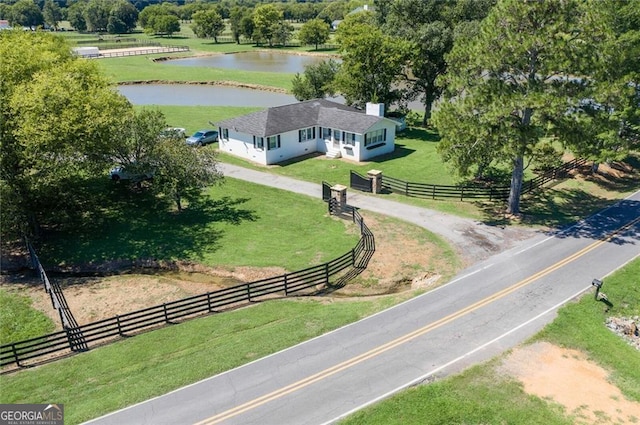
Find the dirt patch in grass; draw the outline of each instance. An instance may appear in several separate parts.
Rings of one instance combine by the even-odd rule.
[[[617,387],[608,382],[609,373],[598,365],[588,360],[586,355],[580,351],[562,348],[546,342],[539,342],[534,344],[516,348],[505,360],[499,369],[521,381],[526,392],[562,405],[568,414],[573,415],[575,424],[640,424],[640,403],[627,400]]]

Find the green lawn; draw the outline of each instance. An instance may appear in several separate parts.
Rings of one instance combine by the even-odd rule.
[[[14,374],[0,376],[0,398],[3,403],[65,403],[65,423],[69,425],[81,422],[167,392],[281,350],[367,316],[388,307],[396,301],[392,296],[366,301],[329,303],[302,299],[294,300],[270,301],[239,310],[191,321],[150,332],[75,356]]]
[[[40,336],[52,332],[56,326],[50,318],[38,310],[31,307],[32,301],[27,297],[0,288],[0,345],[12,342],[24,340]]]
[[[53,232],[47,235],[47,243],[38,249],[40,258],[44,265],[94,263],[123,259],[154,258],[160,260],[179,260],[192,261],[211,266],[231,267],[238,266],[278,266],[293,271],[329,261],[349,251],[358,242],[359,234],[350,222],[329,217],[324,201],[229,178],[222,185],[211,187],[202,201],[188,206],[182,213],[172,212],[170,201],[155,199],[147,194],[133,193],[123,185],[105,179],[103,188],[106,192],[104,202],[106,206],[100,213],[85,220],[85,225],[69,231]]]
[[[613,306],[610,310],[604,303],[595,301],[592,294],[587,295],[578,302],[569,305],[560,310],[557,319],[543,330],[535,339],[548,341],[561,346],[586,352],[589,357],[607,369],[613,371],[610,379],[630,399],[640,402],[640,355],[634,348],[604,326],[607,317],[640,317],[640,256],[633,261],[605,279],[601,292],[605,293]]]
[[[167,56],[167,54],[152,55],[111,58],[96,60],[97,65],[103,72],[107,76],[117,83],[137,81],[155,81],[179,83],[198,82],[234,81],[240,83],[273,87],[287,91],[291,90],[291,82],[295,74],[236,70],[206,67],[189,67],[170,65],[161,61],[153,63],[152,58]]]
[[[464,424],[554,425],[570,425],[575,422],[564,416],[561,408],[537,397],[527,395],[517,381],[494,375],[491,363],[471,368],[463,373],[441,381],[407,390],[385,401],[356,413],[339,423],[343,425],[424,425]]]
[[[455,424],[473,423],[478,424],[572,424],[573,420],[564,416],[558,406],[524,393],[521,384],[505,378],[503,373],[496,370],[497,361],[491,361],[444,380],[408,390],[357,413],[341,422],[345,425],[379,425],[400,424],[404,425]],[[557,319],[532,339],[548,341],[561,346],[584,351],[589,359],[612,371],[611,380],[629,398],[640,403],[640,357],[636,349],[606,328],[605,321],[608,316],[631,317],[640,315],[640,287],[637,283],[640,275],[640,258],[604,280],[603,290],[615,306],[607,312],[606,305],[595,301],[591,294],[587,294],[578,301],[560,309]]]
[[[186,128],[188,135],[192,134],[198,130],[212,127],[209,122],[215,122],[260,110],[262,108],[256,107],[211,106],[178,106],[154,105],[152,106],[134,106],[139,110],[145,108],[158,109],[166,116],[168,126]]]

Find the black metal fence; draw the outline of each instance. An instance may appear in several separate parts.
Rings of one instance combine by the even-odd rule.
[[[409,182],[388,176],[383,174],[381,184],[382,189],[412,197],[432,199],[456,199],[461,201],[468,200],[488,199],[489,200],[504,200],[508,198],[510,190],[510,186],[491,186],[487,187],[467,186],[458,186],[436,185],[423,183]],[[575,159],[564,164],[558,168],[546,171],[535,178],[523,183],[522,193],[529,193],[536,189],[541,187],[551,181],[564,177],[570,171],[586,164],[588,161],[584,159]],[[352,187],[357,189],[359,188],[352,183]]]
[[[64,332],[69,344],[71,351],[83,351],[88,348],[81,332],[78,324],[69,307],[63,292],[58,283],[54,281],[50,281],[31,243],[25,237],[25,242],[29,253],[33,268],[38,271],[39,276],[46,292],[50,297],[54,309],[58,312]]]
[[[375,242],[373,234],[366,225],[360,214],[353,208],[338,208],[333,200],[328,200],[329,212],[338,215],[349,214],[351,219],[359,226],[361,234],[359,242],[352,250],[329,262],[302,270],[202,294],[155,306],[42,336],[0,346],[0,366],[4,367],[14,364],[18,367],[53,359],[78,351],[75,336],[80,336],[85,350],[92,346],[99,345],[182,320],[217,312],[275,296],[285,296],[307,292],[314,293],[324,288],[341,285],[365,269],[375,250]]]

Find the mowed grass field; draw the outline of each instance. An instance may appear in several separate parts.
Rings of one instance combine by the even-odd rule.
[[[105,177],[102,184],[105,191],[104,207],[100,213],[86,220],[83,226],[47,234],[47,241],[38,251],[44,265],[103,263],[109,261],[151,258],[168,261],[190,261],[213,267],[229,267],[240,266],[263,267],[276,266],[292,271],[327,262],[351,250],[361,236],[349,222],[329,217],[325,203],[321,200],[229,178],[221,184],[209,188],[201,201],[190,205],[181,213],[174,210],[170,200],[157,199],[145,193],[134,193],[125,185],[112,182]]]

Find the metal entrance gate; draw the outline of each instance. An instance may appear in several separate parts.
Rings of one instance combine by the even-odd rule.
[[[350,187],[361,191],[368,192],[372,192],[372,185],[373,183],[371,179],[360,174],[352,170],[350,172]]]
[[[331,185],[328,183],[324,181],[322,183],[322,197],[323,201],[328,201],[331,197]]]

